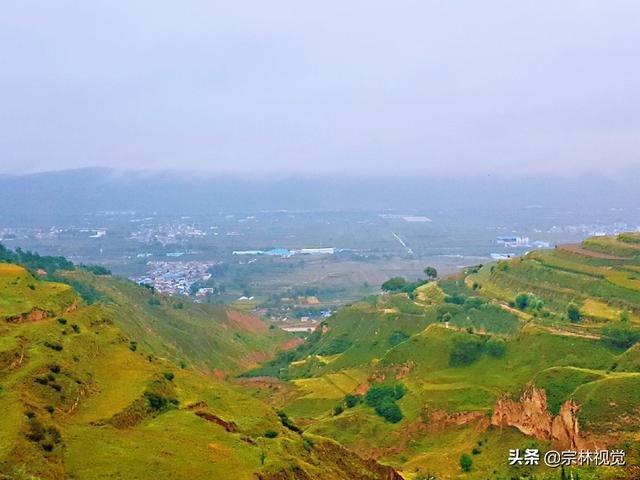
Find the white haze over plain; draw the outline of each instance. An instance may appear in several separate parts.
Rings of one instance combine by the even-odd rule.
[[[431,1],[218,1],[22,0],[3,4],[0,19],[0,174],[99,166],[127,169],[166,169],[259,176],[285,174],[437,174],[484,173],[570,174],[590,172],[622,173],[640,163],[640,1]]]

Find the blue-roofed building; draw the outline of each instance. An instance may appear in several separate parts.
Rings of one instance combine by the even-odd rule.
[[[292,253],[289,249],[281,248],[275,248],[264,252],[264,255],[274,256],[278,256],[287,257],[292,255]]]

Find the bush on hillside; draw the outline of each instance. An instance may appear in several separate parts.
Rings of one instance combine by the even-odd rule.
[[[493,337],[487,341],[485,346],[487,353],[493,357],[498,358],[503,357],[506,351],[506,343],[502,338]]]
[[[519,293],[515,298],[514,303],[517,309],[524,310],[529,306],[529,301],[530,299],[528,294],[524,293]]]
[[[63,257],[41,256],[39,254],[17,248],[14,252],[0,244],[0,263],[11,263],[21,265],[33,272],[40,269],[46,271],[49,275],[59,270],[75,270],[74,264]]]
[[[278,416],[280,420],[282,425],[290,430],[301,434],[302,430],[291,421],[287,414],[283,411],[277,411],[276,413]]]
[[[576,323],[580,321],[582,316],[579,307],[574,303],[569,303],[567,306],[567,316],[569,320],[573,323]]]
[[[470,335],[455,340],[450,354],[450,358],[449,362],[451,366],[461,366],[468,365],[478,360],[482,356],[484,344],[481,340]]]
[[[45,341],[44,344],[47,347],[53,350],[57,351],[61,351],[63,350],[63,346],[59,343],[57,342],[53,342]]]
[[[459,463],[461,468],[463,472],[468,472],[471,470],[473,462],[472,457],[467,454],[463,454],[460,458]]]
[[[400,383],[395,384],[376,384],[371,387],[365,396],[365,400],[366,404],[374,408],[375,412],[386,420],[392,423],[396,423],[403,418],[401,410],[394,401],[401,399],[406,393],[406,387]]]
[[[98,265],[80,265],[81,268],[95,275],[111,275],[112,273],[108,268]]]
[[[606,337],[607,343],[616,348],[621,348],[628,349],[640,341],[640,329],[632,326],[627,323],[621,323],[605,327],[602,332]]]
[[[368,405],[374,407],[380,405],[385,399],[398,400],[404,396],[406,392],[406,387],[400,383],[394,384],[375,384],[370,388],[365,396],[365,400]]]
[[[429,280],[433,280],[433,279],[437,278],[438,274],[437,269],[431,266],[427,266],[423,271]]]
[[[402,420],[403,416],[402,412],[400,408],[394,401],[389,398],[385,398],[381,403],[375,407],[376,413],[387,421],[391,423],[396,423]]]
[[[409,338],[409,335],[401,331],[397,330],[393,332],[389,336],[388,340],[388,344],[392,347],[397,345],[403,342]]]
[[[469,309],[473,308],[478,309],[480,308],[487,303],[483,298],[475,296],[472,296],[465,299],[464,303],[464,307],[465,309]]]
[[[359,395],[347,394],[344,400],[347,407],[348,408],[352,408],[356,406],[361,401],[362,397],[363,396]]]
[[[452,295],[445,295],[444,301],[447,303],[458,305],[462,305],[465,303],[466,299],[465,295],[460,294],[456,294]]]
[[[383,291],[391,292],[395,292],[403,290],[407,284],[407,280],[402,277],[392,277],[381,285]]]

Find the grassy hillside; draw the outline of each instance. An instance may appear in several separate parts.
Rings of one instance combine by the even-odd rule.
[[[47,316],[62,312],[71,308],[76,300],[76,295],[68,285],[50,282],[44,283],[39,282],[24,268],[17,265],[0,263],[0,320],[17,322],[27,320],[29,316]]]
[[[303,432],[283,414],[222,377],[264,359],[288,336],[284,333],[270,330],[258,320],[221,308],[211,308],[154,295],[149,291],[122,280],[94,276],[84,271],[55,272],[66,283],[83,285],[85,295],[89,292],[98,299],[90,304],[68,284],[42,281],[21,267],[1,263],[2,315],[0,319],[0,455],[0,478],[14,479],[197,478],[277,479],[286,478],[335,479],[347,478],[388,479],[399,478],[392,469],[359,457],[329,439]],[[47,314],[28,318],[20,315],[40,309]]]
[[[515,428],[497,429],[489,424],[498,400],[506,397],[517,401],[530,385],[544,390],[549,418],[559,413],[564,402],[573,401],[578,405],[577,419],[586,443],[627,450],[628,468],[574,469],[583,478],[634,478],[639,459],[640,403],[640,238],[636,233],[612,238],[600,237],[548,251],[535,251],[522,258],[471,268],[461,275],[420,286],[411,294],[388,294],[343,308],[293,352],[284,353],[248,375],[275,375],[284,380],[283,393],[271,400],[311,432],[331,437],[357,452],[390,462],[409,479],[431,474],[439,478],[524,478],[535,472],[536,478],[558,478],[559,473],[541,467],[534,471],[507,466],[507,449],[533,443],[547,449],[554,441],[528,437]],[[372,390],[379,391],[381,385],[404,389],[400,397],[383,400],[384,408],[368,397]],[[471,454],[474,466],[464,473],[457,462],[462,454]]]

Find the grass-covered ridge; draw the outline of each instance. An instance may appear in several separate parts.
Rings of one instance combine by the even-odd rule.
[[[304,432],[294,422],[236,384],[224,379],[269,357],[289,336],[284,332],[268,329],[261,320],[222,308],[212,308],[154,294],[141,286],[84,268],[55,269],[54,275],[65,283],[47,281],[53,273],[0,262],[0,422],[0,479],[28,479],[171,478],[178,479],[225,478],[277,480],[294,474],[327,479],[357,478],[384,479],[396,478],[393,469],[363,459],[326,438]],[[71,285],[80,285],[97,295],[90,303]],[[34,311],[47,313],[28,317],[21,315]]]
[[[640,370],[640,252],[637,233],[611,238],[597,238],[547,251],[535,251],[524,257],[470,268],[458,276],[418,285],[413,292],[392,292],[345,307],[322,324],[303,344],[250,374],[273,375],[287,381],[286,394],[272,399],[296,421],[308,426],[309,431],[329,436],[365,455],[376,455],[393,464],[411,479],[416,471],[433,473],[438,478],[455,478],[462,473],[458,460],[464,455],[472,457],[472,469],[461,478],[517,478],[525,472],[508,466],[497,454],[507,433],[512,444],[541,443],[514,430],[509,433],[489,426],[493,410],[500,398],[518,399],[532,385],[545,391],[548,415],[557,415],[565,401],[578,404],[577,419],[586,438],[627,449],[632,462],[638,461],[637,433],[640,429],[640,400],[637,395]],[[385,419],[366,398],[367,391],[389,390],[393,384],[403,384],[403,395],[386,401],[391,420]],[[583,469],[580,478],[627,475],[626,469],[596,473]],[[553,477],[553,472],[540,469],[536,475]],[[438,455],[448,456],[449,462],[439,461]]]

